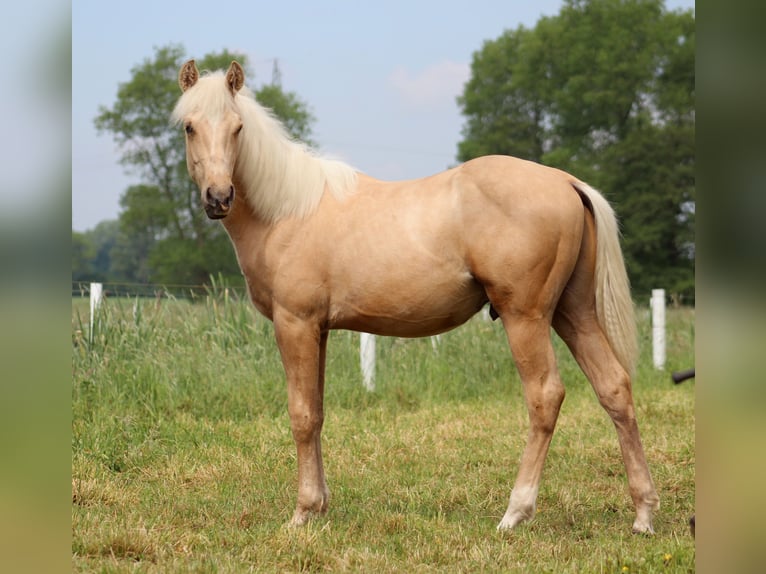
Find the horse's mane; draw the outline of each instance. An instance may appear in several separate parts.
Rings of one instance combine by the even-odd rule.
[[[173,121],[179,123],[194,110],[216,118],[229,109],[238,112],[243,123],[235,172],[236,179],[244,185],[243,193],[252,207],[261,217],[272,222],[288,216],[304,217],[314,211],[326,189],[338,197],[352,193],[356,183],[356,170],[343,162],[321,157],[304,144],[291,138],[284,127],[272,112],[259,104],[250,90],[244,87],[232,98],[222,71],[201,76],[196,84],[181,96],[172,114]]]

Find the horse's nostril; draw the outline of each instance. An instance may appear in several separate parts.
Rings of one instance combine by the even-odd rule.
[[[203,201],[208,214],[213,213],[217,214],[219,218],[224,216],[230,210],[233,203],[235,192],[233,185],[229,185],[227,196],[226,188],[215,188],[212,186],[206,188],[203,197]]]
[[[223,203],[228,206],[232,203],[234,196],[235,191],[233,185],[230,185],[229,190],[229,194],[227,198],[225,199]]]

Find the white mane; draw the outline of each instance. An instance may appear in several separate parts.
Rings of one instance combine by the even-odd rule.
[[[251,91],[244,87],[232,98],[222,71],[202,76],[196,84],[181,96],[171,116],[179,124],[191,111],[202,112],[214,118],[229,110],[238,112],[243,123],[237,160],[235,167],[235,178],[245,186],[241,191],[257,214],[271,222],[290,216],[302,217],[314,212],[326,188],[338,198],[352,193],[356,185],[356,170],[343,162],[320,157],[306,145],[292,139],[275,116],[256,101]]]

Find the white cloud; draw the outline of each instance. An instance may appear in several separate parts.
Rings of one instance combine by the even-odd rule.
[[[399,96],[406,105],[419,108],[435,108],[442,109],[455,106],[455,99],[462,91],[464,85],[470,76],[470,64],[445,60],[417,72],[413,72],[402,66],[395,68],[388,78],[388,83]]]

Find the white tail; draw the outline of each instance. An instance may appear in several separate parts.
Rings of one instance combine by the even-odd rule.
[[[638,356],[638,342],[634,307],[630,291],[630,286],[619,241],[619,231],[616,217],[613,210],[607,201],[598,191],[579,181],[573,181],[574,187],[588,198],[592,206],[596,228],[597,254],[595,267],[596,303],[597,318],[618,360],[632,378],[634,372]]]

